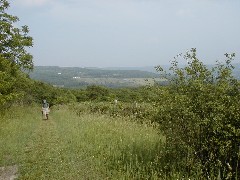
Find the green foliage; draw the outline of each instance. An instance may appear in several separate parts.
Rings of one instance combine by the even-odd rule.
[[[11,65],[11,63],[0,55],[0,108],[2,111],[0,112],[3,112],[4,109],[10,106],[11,102],[17,98],[20,94],[15,92],[14,89],[15,84],[17,80],[17,71],[14,66]]]
[[[77,100],[74,94],[70,90],[66,89],[53,87],[53,86],[42,82],[30,80],[29,81],[22,85],[22,90],[20,87],[18,88],[25,92],[24,95],[24,103],[41,103],[43,99],[46,99],[50,104],[50,106],[58,104],[64,104],[76,102]]]
[[[95,85],[100,86],[104,86],[112,88],[129,87],[136,87],[143,86],[149,84],[154,84],[154,78],[156,79],[158,76],[158,74],[144,71],[128,70],[105,70],[97,68],[92,69],[88,68],[70,67],[45,66],[44,66],[35,66],[33,71],[29,74],[32,79],[38,80],[52,84],[58,86],[68,88],[85,88],[88,86]],[[158,79],[162,81],[159,77]]]
[[[196,56],[196,50],[194,49],[182,56],[188,63],[187,67],[179,68],[177,58],[172,63],[172,69],[174,77],[171,79],[170,84],[166,89],[162,89],[158,92],[161,96],[159,104],[159,112],[155,119],[160,125],[161,131],[165,133],[167,139],[166,156],[174,160],[169,159],[166,168],[174,167],[176,170],[186,172],[189,176],[200,169],[205,178],[209,178],[220,177],[224,179],[229,178],[235,178],[239,177],[240,149],[240,111],[238,103],[240,99],[239,92],[239,82],[231,76],[232,68],[231,62],[235,55],[233,54],[225,54],[227,59],[224,64],[219,64],[211,69],[208,69]]]
[[[80,89],[76,90],[71,90],[71,91],[74,95],[76,98],[77,102],[83,102],[88,100],[88,98],[86,90]]]
[[[79,116],[73,114],[65,107],[60,108],[60,109],[55,116],[58,120],[59,124],[59,128],[61,128],[61,140],[68,142],[68,147],[64,148],[63,153],[65,156],[64,152],[73,153],[73,157],[78,156],[83,162],[90,161],[89,165],[93,163],[95,164],[95,168],[101,168],[100,173],[101,172],[111,179],[145,179],[148,177],[157,178],[158,173],[157,170],[157,164],[158,156],[161,152],[162,145],[164,142],[164,137],[160,136],[155,128],[147,124],[141,124],[131,121],[127,118],[122,119],[117,117],[113,118],[105,115],[97,114],[92,114],[87,111],[82,112]],[[77,108],[83,108],[86,106],[83,105]],[[71,159],[74,160],[79,161],[74,158]],[[66,119],[70,119],[67,122]]]
[[[87,94],[88,100],[93,101],[93,100],[96,101],[104,101],[108,100],[109,96],[109,90],[107,88],[99,86],[91,85],[93,86],[88,86],[86,90],[87,92]]]
[[[32,46],[32,38],[27,35],[29,31],[27,26],[24,26],[20,29],[16,27],[15,22],[19,21],[18,17],[10,15],[5,12],[8,8],[9,4],[7,0],[0,0],[0,108],[2,113],[8,107],[15,101],[20,98],[23,94],[18,88],[20,84],[24,84],[27,80],[26,76],[19,70],[24,69],[31,70],[33,67],[32,57],[28,52],[27,54],[26,48]]]
[[[40,124],[39,118],[42,116],[38,116],[41,112],[40,113],[40,108],[36,106],[23,106],[25,107],[17,106],[12,106],[7,112],[4,116],[0,116],[0,142],[1,146],[0,151],[0,167],[4,167],[14,165],[18,165],[22,163],[23,155],[25,151],[26,145],[28,143],[29,139],[36,128],[39,127],[39,122]],[[1,179],[2,175],[1,173],[0,175],[0,179]]]
[[[18,179],[114,179],[163,179],[161,175],[158,171],[158,166],[157,162],[165,139],[158,134],[158,130],[148,124],[140,124],[125,118],[126,119],[108,117],[104,115],[84,113],[79,117],[69,109],[68,106],[62,105],[57,108],[53,107],[48,121],[41,120],[41,114],[39,106],[15,107],[10,108],[9,113],[0,120],[0,142],[1,146],[0,151],[0,167],[4,167],[14,165],[18,166]]]
[[[84,113],[90,113],[88,114],[94,113],[107,115],[113,117],[117,117],[130,118],[135,120],[136,121],[143,123],[151,122],[150,121],[157,112],[156,108],[154,105],[153,107],[151,103],[139,103],[135,102],[131,103],[127,102],[118,102],[117,104],[112,101],[113,102],[89,102],[75,103],[70,105],[71,109],[78,115],[80,116]]]
[[[56,89],[56,94],[52,103],[53,104],[64,104],[76,102],[76,98],[69,90],[61,89]]]
[[[140,97],[141,95],[139,91],[139,89],[135,88],[120,88],[122,89],[117,89],[114,91],[116,95],[116,99],[118,99],[120,101],[127,102],[131,102],[138,101],[142,98]]]
[[[28,34],[29,30],[27,26],[22,26],[22,29],[18,28],[13,24],[19,21],[18,17],[10,15],[5,12],[8,8],[9,4],[7,0],[0,0],[0,44],[1,42],[0,50],[0,54],[5,58],[10,61],[13,65],[17,65],[22,68],[27,69],[31,69],[33,68],[32,55],[28,54],[26,50],[27,47],[31,47],[33,44],[32,39],[33,41],[32,37],[28,36]]]

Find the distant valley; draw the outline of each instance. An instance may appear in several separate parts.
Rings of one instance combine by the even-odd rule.
[[[69,67],[47,66],[35,66],[34,71],[29,73],[30,77],[35,80],[43,81],[57,87],[74,88],[83,88],[90,85],[97,85],[109,87],[113,88],[130,87],[137,87],[147,85],[152,85],[156,83],[161,84],[166,84],[167,80],[161,77],[157,72],[154,67],[148,66],[150,67],[120,67],[98,68],[88,67],[84,68],[78,67]],[[233,74],[235,78],[240,79],[240,64],[234,64]],[[161,66],[168,72],[170,66]],[[209,65],[209,68],[214,67],[211,65]]]
[[[159,74],[154,70],[154,67],[147,67],[148,71],[143,69],[144,70],[125,68],[121,69],[111,68],[91,68],[69,67],[47,66],[35,66],[34,71],[29,74],[32,79],[41,81],[49,83],[56,87],[77,88],[83,88],[89,85],[99,85],[113,88],[126,87],[137,87],[147,85],[152,85],[156,83],[164,82],[166,80],[162,78],[161,79]]]

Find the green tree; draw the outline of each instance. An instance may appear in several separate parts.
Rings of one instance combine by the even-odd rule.
[[[12,64],[12,66],[16,65],[21,68],[28,69],[32,69],[33,67],[32,55],[27,52],[26,48],[34,46],[33,45],[33,41],[32,37],[28,36],[29,30],[27,26],[22,26],[21,28],[17,28],[15,24],[19,21],[19,17],[11,15],[5,12],[9,8],[9,4],[7,0],[0,0],[0,45],[1,43],[0,50],[0,54],[5,58],[9,60]]]
[[[8,106],[18,97],[23,93],[18,93],[17,84],[15,84],[24,79],[21,70],[26,69],[24,70],[29,70],[33,69],[33,60],[32,62],[33,57],[27,52],[26,48],[33,46],[33,41],[32,37],[28,36],[29,30],[27,26],[23,26],[20,28],[16,28],[18,27],[14,24],[19,21],[18,17],[9,14],[5,12],[9,8],[9,4],[7,0],[0,0],[0,104],[1,110]]]
[[[17,94],[16,94],[12,91],[14,86],[15,81],[16,83],[16,78],[11,74],[15,74],[15,69],[14,71],[11,67],[11,63],[0,55],[0,107],[2,110],[6,108],[8,103],[14,99],[16,98]]]
[[[88,86],[86,90],[88,99],[92,101],[107,101],[109,99],[109,95],[110,95],[109,89],[106,88],[101,86],[91,85],[93,86]]]
[[[193,49],[184,55],[179,55],[188,62],[187,67],[179,68],[177,58],[173,61],[171,69],[173,77],[170,80],[170,85],[165,89],[160,90],[159,112],[155,119],[160,123],[160,127],[167,137],[167,143],[166,156],[168,159],[168,171],[173,165],[176,169],[184,171],[184,174],[196,172],[196,169],[201,169],[202,176],[206,178],[214,178],[218,176],[223,179],[238,179],[240,174],[239,166],[240,160],[240,110],[239,106],[240,96],[239,92],[240,86],[238,81],[231,75],[233,67],[231,63],[236,54],[225,54],[227,60],[222,64],[220,63],[216,66],[210,69],[197,58],[196,49]]]

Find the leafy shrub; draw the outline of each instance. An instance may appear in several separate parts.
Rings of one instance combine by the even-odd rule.
[[[88,86],[86,90],[87,92],[87,94],[88,100],[95,101],[107,101],[109,96],[109,90],[106,88],[101,86],[91,85],[93,86]]]
[[[157,111],[157,108],[153,106],[149,103],[135,103],[137,102],[132,103],[118,102],[117,104],[109,102],[84,102],[80,103],[75,103],[71,105],[71,109],[79,115],[83,114],[84,113],[97,113],[104,114],[115,117],[128,117],[136,120],[140,122],[146,121],[150,121],[154,115]]]
[[[20,97],[21,97],[22,94],[15,91],[15,87],[19,73],[16,67],[12,65],[11,64],[8,60],[4,58],[0,55],[0,108],[2,112],[6,108],[14,101]]]
[[[170,81],[170,85],[165,89],[160,89],[159,92],[161,98],[159,104],[159,111],[155,119],[160,125],[160,129],[166,135],[167,141],[166,154],[168,160],[166,166],[168,170],[172,167],[177,170],[186,173],[190,176],[199,169],[202,177],[209,178],[219,177],[224,179],[237,178],[240,174],[239,162],[240,164],[240,109],[238,103],[240,99],[239,92],[239,82],[231,76],[232,68],[231,62],[235,55],[233,54],[225,54],[227,59],[224,64],[219,64],[211,69],[207,68],[196,56],[196,49],[193,49],[182,57],[188,61],[188,66],[179,69],[177,58],[172,62],[173,77]],[[171,162],[169,156],[171,156]]]

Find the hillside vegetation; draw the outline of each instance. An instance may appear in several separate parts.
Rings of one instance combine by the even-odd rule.
[[[168,79],[164,87],[156,83],[135,88],[110,88],[95,85],[87,86],[83,89],[71,89],[56,87],[30,78],[25,72],[33,69],[32,56],[25,50],[33,45],[32,38],[27,35],[29,31],[27,25],[20,28],[14,24],[19,19],[5,12],[9,5],[8,0],[0,0],[0,34],[1,40],[0,57],[0,160],[1,170],[10,165],[18,166],[19,179],[74,179],[79,178],[100,179],[104,178],[117,179],[231,179],[237,180],[240,176],[240,82],[233,73],[234,68],[232,64],[236,54],[225,54],[225,60],[209,68],[198,59],[196,49],[191,50],[174,58],[169,69],[166,70],[159,66],[157,68],[162,78]],[[41,101],[46,98],[51,107],[50,121],[41,120]],[[179,66],[179,60],[185,60],[186,66]],[[110,71],[101,71],[103,76]],[[76,75],[70,74],[69,78]]]
[[[127,179],[158,178],[157,163],[165,138],[159,134],[156,128],[152,125],[144,123],[139,124],[127,118],[123,119],[99,114],[94,114],[82,113],[77,115],[75,111],[66,106],[60,106],[52,108],[52,112],[49,120],[45,121],[41,119],[40,107],[33,106],[25,108],[19,107],[15,107],[11,108],[11,114],[7,115],[1,120],[0,137],[1,148],[0,151],[0,167],[5,166],[18,165],[18,175],[19,179],[116,179]],[[22,112],[28,111],[27,114]]]
[[[157,73],[137,70],[107,70],[96,68],[91,68],[93,69],[88,68],[68,67],[41,66],[36,66],[31,74],[30,72],[30,77],[33,79],[42,81],[53,85],[58,87],[75,88],[84,88],[90,85],[99,85],[113,88],[126,87],[137,87],[147,85],[153,85],[156,83],[164,82],[166,79],[162,78],[161,79]]]
[[[154,67],[150,68],[153,70],[151,72],[147,71],[143,71],[146,69],[137,70],[136,67],[134,71],[126,68],[121,70],[117,70],[116,68],[110,69],[90,68],[68,67],[46,66],[35,66],[33,71],[29,73],[30,78],[50,84],[56,87],[75,88],[85,88],[92,85],[103,86],[111,88],[139,87],[142,86],[152,86],[156,84],[161,85],[165,85],[169,83],[168,78],[159,75],[156,70],[154,72]],[[239,70],[240,64],[234,64],[233,75],[236,79],[240,79],[240,75]],[[164,68],[167,74],[172,72],[168,69],[172,66],[166,66],[165,64]],[[215,66],[213,65],[206,65],[209,70]],[[180,67],[183,68],[187,66],[181,65]]]

